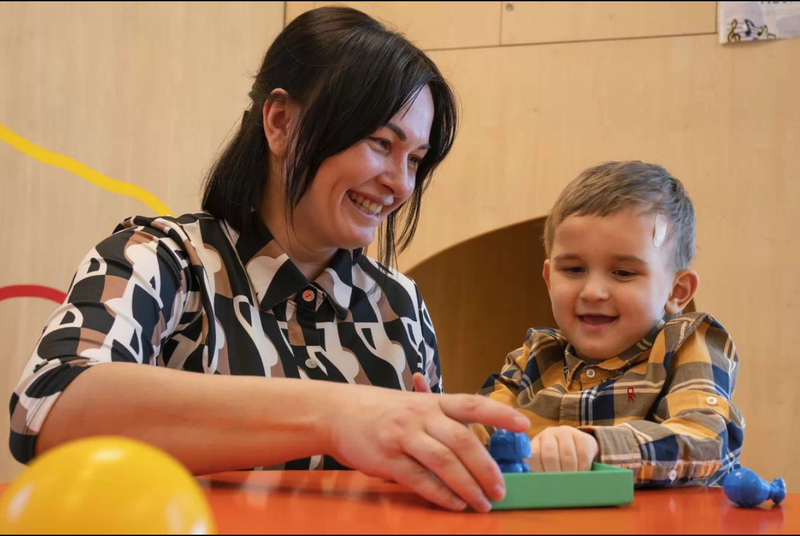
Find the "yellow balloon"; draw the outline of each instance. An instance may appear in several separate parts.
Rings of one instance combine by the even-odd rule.
[[[216,530],[210,508],[203,492],[189,471],[173,457],[161,450],[139,441],[118,437],[96,437],[70,442],[44,454],[23,471],[0,498],[0,534],[18,533],[107,534],[121,533],[152,534],[214,534]]]

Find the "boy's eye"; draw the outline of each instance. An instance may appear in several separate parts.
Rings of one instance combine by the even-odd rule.
[[[616,276],[623,279],[628,279],[633,277],[637,275],[636,272],[635,272],[628,270],[616,270],[612,273]]]
[[[569,266],[561,268],[563,269],[560,270],[570,275],[577,275],[583,273],[584,269],[583,267],[577,266]]]

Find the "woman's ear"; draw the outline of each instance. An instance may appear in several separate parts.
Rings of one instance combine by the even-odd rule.
[[[665,306],[665,310],[668,314],[672,315],[679,314],[691,300],[696,293],[699,283],[699,275],[693,270],[687,269],[675,273],[672,291]]]
[[[298,113],[299,108],[284,89],[274,89],[264,104],[262,111],[262,120],[264,127],[264,132],[271,153],[280,158],[284,158],[287,152],[289,141]]]

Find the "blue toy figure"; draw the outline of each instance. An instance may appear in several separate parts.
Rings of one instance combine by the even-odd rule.
[[[776,505],[781,503],[786,497],[785,481],[781,478],[777,478],[770,484],[751,470],[744,468],[739,468],[728,474],[723,483],[724,492],[729,499],[736,504],[743,507],[755,507],[770,498]]]
[[[489,451],[491,455],[497,462],[500,468],[503,473],[529,473],[530,469],[523,459],[531,457],[531,448],[530,441],[525,433],[513,433],[507,430],[499,429],[496,433],[491,436],[489,444]]]

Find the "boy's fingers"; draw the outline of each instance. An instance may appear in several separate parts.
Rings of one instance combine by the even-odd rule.
[[[541,450],[540,439],[538,435],[531,440],[531,457],[529,461],[529,466],[532,472],[544,472],[541,460]]]
[[[560,457],[561,470],[565,472],[573,472],[578,470],[579,464],[579,454],[574,439],[571,435],[567,437],[561,436],[556,436]]]
[[[578,471],[589,471],[598,453],[599,449],[596,439],[591,434],[586,437],[581,439],[577,444],[578,466]]]
[[[541,437],[540,444],[542,465],[545,472],[560,472],[561,470],[559,447],[557,440],[552,434],[545,434]]]

